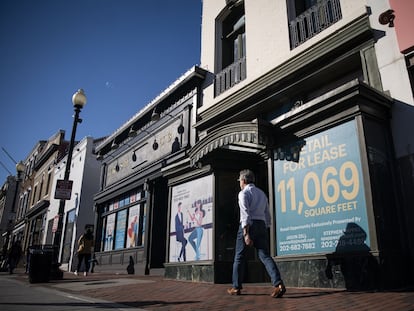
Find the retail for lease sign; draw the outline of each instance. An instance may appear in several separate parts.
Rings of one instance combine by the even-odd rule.
[[[286,255],[335,252],[353,251],[360,249],[361,245],[369,246],[368,225],[359,146],[356,125],[355,121],[351,121],[304,139],[306,143],[300,153],[299,162],[285,161],[278,160],[274,162],[275,189],[276,227],[277,254],[281,256]]]

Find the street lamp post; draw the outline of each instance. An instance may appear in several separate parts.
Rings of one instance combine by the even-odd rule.
[[[75,113],[71,136],[64,175],[64,181],[69,181],[70,170],[71,166],[73,150],[74,149],[75,139],[77,124],[82,122],[82,118],[79,118],[79,113],[86,103],[87,99],[82,88],[72,95],[72,101],[74,108]],[[53,242],[55,259],[54,262],[56,265],[59,261],[58,256],[60,247],[63,225],[63,218],[65,206],[65,199],[61,199],[59,203],[58,218],[58,222],[56,231],[54,237]]]

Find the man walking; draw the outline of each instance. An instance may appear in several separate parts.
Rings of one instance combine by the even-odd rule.
[[[233,287],[226,291],[231,295],[240,295],[242,286],[245,262],[245,254],[248,246],[254,246],[271,279],[272,284],[274,287],[271,296],[275,298],[279,298],[283,296],[286,291],[278,267],[270,255],[269,250],[267,228],[270,227],[271,222],[267,196],[263,191],[254,185],[255,178],[253,171],[245,169],[241,171],[239,175],[239,181],[241,190],[238,195],[238,201],[240,212],[240,224],[236,239],[235,254],[233,266],[233,274],[232,279]]]

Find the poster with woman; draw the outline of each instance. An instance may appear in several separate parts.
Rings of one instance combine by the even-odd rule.
[[[105,241],[104,250],[107,251],[112,250],[113,248],[113,244],[115,219],[115,214],[110,214],[112,215],[108,215],[107,220],[105,236]]]
[[[210,175],[179,185],[172,187],[170,226],[170,237],[169,262],[211,260],[213,255],[212,250],[213,224],[213,194],[213,176]]]
[[[130,207],[129,212],[128,222],[127,237],[127,248],[132,247],[138,246],[138,238],[139,222],[140,204]]]

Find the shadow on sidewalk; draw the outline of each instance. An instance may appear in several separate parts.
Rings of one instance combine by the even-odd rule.
[[[186,305],[187,307],[191,307],[189,305],[202,303],[202,301],[195,301],[197,300],[189,301],[173,301],[153,300],[149,300],[147,301],[130,301],[124,302],[126,301],[119,302],[119,304],[126,305],[130,307],[138,308],[155,307],[166,307],[173,306]],[[186,308],[185,310],[191,310]]]

